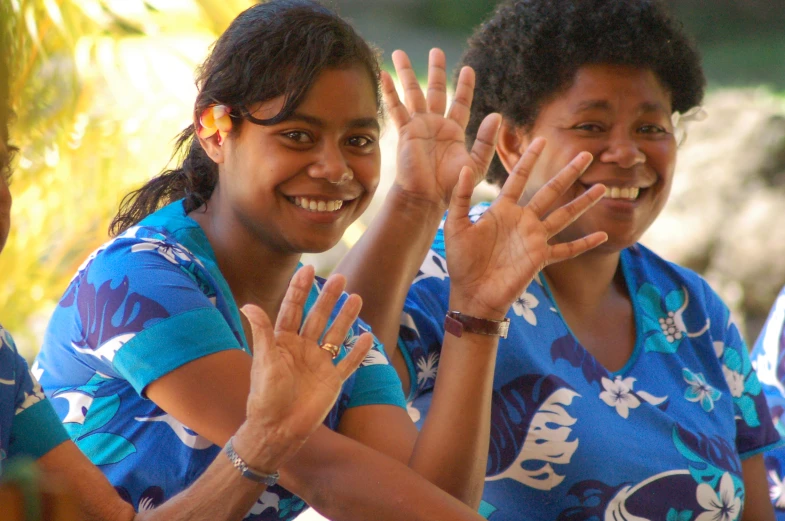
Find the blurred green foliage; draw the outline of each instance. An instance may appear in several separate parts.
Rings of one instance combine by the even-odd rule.
[[[670,9],[695,39],[704,56],[704,63],[710,87],[764,85],[785,91],[785,2],[778,0],[665,0]],[[491,14],[498,2],[494,0],[376,0],[372,3],[356,0],[333,0],[343,14],[357,19],[365,36],[379,44],[388,53],[399,46],[407,46],[416,68],[424,73],[426,64],[420,55],[427,55],[427,48],[414,50],[418,46],[438,45],[449,50],[448,58],[453,65],[459,57],[463,43],[475,27]],[[424,37],[410,32],[412,28],[421,31]],[[391,19],[396,26],[395,30],[390,28]]]
[[[165,167],[171,153],[171,138],[190,122],[194,94],[193,73],[216,36],[242,9],[252,4],[247,0],[0,0],[0,31],[6,36],[3,50],[10,58],[10,103],[17,116],[11,128],[11,141],[21,149],[15,161],[11,189],[14,199],[11,234],[0,259],[0,321],[13,334],[22,353],[29,358],[35,354],[50,312],[87,254],[107,239],[107,226],[122,196]]]

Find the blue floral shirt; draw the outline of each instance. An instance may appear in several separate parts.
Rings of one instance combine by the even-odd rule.
[[[785,424],[783,424],[785,409],[785,288],[783,288],[775,302],[751,353],[752,364],[757,373],[777,429],[785,437]],[[768,474],[770,493],[778,521],[785,521],[785,448],[777,448],[766,453],[764,459]]]
[[[122,496],[138,510],[150,509],[176,494],[195,481],[222,450],[145,398],[143,391],[151,382],[195,359],[224,350],[239,349],[249,352],[237,308],[227,283],[219,271],[213,250],[199,225],[185,214],[181,200],[164,207],[100,248],[87,259],[74,278],[53,315],[38,359],[42,383],[68,433],[82,451],[103,471]],[[400,381],[378,342],[355,374],[344,385],[340,397],[324,423],[335,430],[346,409],[371,403],[405,407]],[[306,507],[302,500],[279,486],[269,487],[249,513],[247,520],[289,520]],[[343,358],[362,332],[369,329],[358,320],[349,332],[336,362]],[[305,309],[312,307],[324,281],[315,281]]]
[[[18,353],[12,336],[0,325],[0,476],[2,472],[3,460],[16,456],[26,456],[36,459],[44,455],[68,438],[36,378],[29,372],[27,363]]]
[[[544,278],[539,277],[517,298],[508,315],[511,321],[508,339],[500,341],[493,385],[490,446],[481,514],[492,521],[535,520],[551,521],[642,520],[684,521],[733,520],[739,518],[745,500],[740,460],[779,445],[780,439],[771,421],[760,384],[750,362],[745,345],[721,300],[697,274],[663,260],[641,245],[622,251],[621,265],[633,305],[637,337],[632,357],[620,371],[609,372],[578,342],[563,319]],[[429,408],[438,367],[449,288],[443,236],[441,229],[408,295],[398,340],[411,374],[409,413],[421,422]],[[489,205],[475,206],[469,215],[476,221]],[[611,328],[613,317],[606,318]]]

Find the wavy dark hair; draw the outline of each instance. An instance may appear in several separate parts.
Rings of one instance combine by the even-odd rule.
[[[359,66],[367,70],[376,91],[376,101],[381,113],[378,53],[345,21],[324,6],[310,0],[272,0],[254,6],[241,13],[215,43],[208,58],[197,71],[196,84],[199,92],[193,109],[196,117],[212,104],[223,104],[232,108],[233,127],[231,132],[236,134],[244,120],[263,125],[274,125],[288,118],[299,105],[321,72],[326,69]],[[218,168],[201,147],[192,124],[178,136],[173,157],[179,157],[179,167],[163,172],[139,189],[125,196],[110,226],[110,234],[117,235],[166,204],[183,197],[186,212],[193,211],[208,201],[218,181]],[[285,95],[284,107],[274,117],[262,120],[254,117],[248,112],[251,105]]]
[[[627,65],[652,70],[671,94],[673,111],[683,112],[699,104],[703,98],[705,82],[698,51],[680,23],[673,19],[660,0],[506,0],[498,6],[494,14],[474,32],[460,65],[469,65],[476,71],[477,81],[467,133],[469,145],[475,140],[480,123],[487,113],[500,112],[504,118],[525,129],[534,123],[542,106],[570,86],[578,69],[589,64]],[[488,181],[500,185],[507,179],[507,172],[496,156],[487,174]]]

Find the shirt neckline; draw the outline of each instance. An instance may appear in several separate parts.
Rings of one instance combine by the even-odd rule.
[[[596,364],[604,369],[613,377],[622,376],[631,372],[643,350],[643,340],[642,336],[643,328],[641,320],[643,313],[633,291],[637,281],[629,258],[632,254],[628,248],[621,251],[619,261],[632,305],[635,330],[635,341],[632,353],[623,366],[618,371],[611,371],[596,359],[594,355],[582,345],[566,321],[553,295],[546,277],[541,271],[539,276],[544,292],[557,312],[559,319],[573,340]]]

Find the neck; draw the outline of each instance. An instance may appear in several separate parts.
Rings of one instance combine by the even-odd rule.
[[[545,267],[544,272],[554,297],[561,307],[566,303],[579,309],[597,309],[600,303],[614,293],[626,293],[626,285],[619,265],[620,257],[620,252],[599,252],[591,251],[574,258]]]
[[[202,228],[215,253],[218,266],[229,286],[236,303],[240,308],[249,303],[261,307],[274,324],[290,280],[301,257],[299,253],[284,252],[270,247],[256,235],[228,209],[216,203],[218,198],[213,197],[208,203],[189,214]]]

